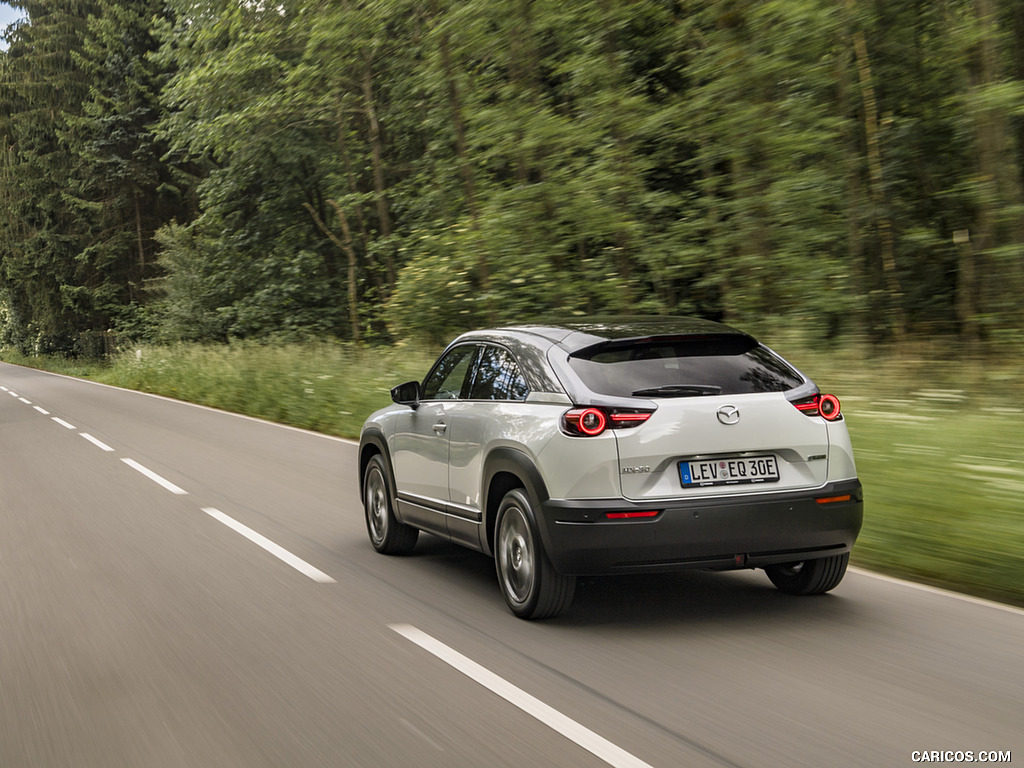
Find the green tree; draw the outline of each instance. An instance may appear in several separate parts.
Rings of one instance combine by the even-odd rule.
[[[157,276],[154,232],[167,221],[186,212],[180,192],[175,188],[163,157],[166,150],[155,138],[151,126],[159,116],[158,96],[163,77],[149,56],[158,46],[151,32],[154,19],[160,17],[164,7],[162,0],[105,1],[90,18],[81,52],[75,54],[75,63],[89,85],[89,95],[79,115],[68,115],[62,143],[75,159],[67,200],[89,221],[90,230],[76,261],[90,271],[90,301],[100,322],[107,326],[119,323],[124,331],[139,331],[139,320],[130,316],[142,306],[145,282]]]
[[[160,261],[166,269],[162,310],[176,317],[197,317],[197,328],[186,335],[197,338],[217,327],[216,337],[244,336],[276,332],[344,333],[343,291],[339,283],[338,254],[317,229],[305,206],[322,209],[324,168],[321,159],[325,138],[321,119],[305,102],[292,103],[293,93],[287,88],[289,75],[300,60],[310,25],[298,2],[264,5],[225,2],[176,2],[177,22],[162,26],[160,63],[176,71],[161,94],[166,110],[157,132],[175,154],[202,170],[196,185],[199,215],[183,225],[193,231],[189,238],[174,232],[162,237],[166,248],[187,248],[203,242],[201,251],[166,252]],[[218,268],[199,270],[217,284],[201,292],[177,290],[173,281],[195,279],[197,273],[184,265],[196,265],[213,253]],[[217,298],[217,306],[173,307],[166,302],[187,296]]]
[[[834,111],[834,53],[840,42],[835,6],[810,0],[803,2],[689,3],[686,21],[690,48],[685,73],[689,88],[676,112],[694,149],[687,165],[694,183],[690,193],[694,208],[683,216],[676,230],[684,252],[696,256],[705,288],[721,298],[725,319],[741,321],[784,315],[833,326],[849,311],[850,284],[844,244],[842,154],[842,120]]]
[[[75,158],[61,139],[70,117],[79,114],[88,96],[88,84],[74,57],[83,47],[89,14],[95,10],[95,3],[76,0],[23,0],[14,4],[27,15],[27,21],[16,29],[4,59],[2,91],[0,98],[0,133],[7,138],[0,181],[4,206],[0,228],[0,290],[9,310],[8,337],[24,349],[37,345],[44,350],[72,351],[78,334],[91,328],[96,317],[90,286],[93,275],[78,259],[87,225],[79,208],[69,204],[68,195]]]

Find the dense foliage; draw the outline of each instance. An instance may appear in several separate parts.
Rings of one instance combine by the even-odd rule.
[[[285,0],[16,0],[26,19],[7,31],[8,50],[0,55],[0,319],[4,340],[25,350],[96,352],[108,334],[190,341],[313,333],[356,340],[417,334],[441,338],[475,323],[531,320],[546,314],[637,312],[695,313],[742,324],[783,317],[822,333],[862,330],[876,340],[945,333],[971,345],[1021,327],[1024,280],[1024,0]]]

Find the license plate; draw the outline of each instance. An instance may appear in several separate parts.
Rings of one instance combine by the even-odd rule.
[[[732,485],[775,482],[779,480],[778,458],[774,456],[757,456],[755,457],[727,458],[698,461],[679,461],[679,469],[683,487],[703,487],[721,485]]]

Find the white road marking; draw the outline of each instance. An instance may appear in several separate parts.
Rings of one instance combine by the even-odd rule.
[[[62,419],[58,417],[51,417],[53,421],[54,421],[67,429],[73,430],[77,429],[75,426]]]
[[[0,390],[5,391],[9,391],[9,389],[5,386],[0,385]]]
[[[188,492],[135,461],[129,458],[120,459],[126,464],[160,485],[175,494],[182,495],[187,495]]]
[[[66,379],[84,384],[116,390],[168,402],[218,413],[287,430],[306,434],[335,442],[345,443],[354,446],[358,446],[360,442],[356,439],[343,438],[251,416],[156,394],[114,386],[104,383],[46,371],[34,370],[35,373]]]
[[[35,410],[39,412],[44,415],[49,415],[49,411],[46,410],[39,406],[33,406]]]
[[[10,390],[7,390],[8,392],[11,396],[16,398],[20,396],[15,392]]]
[[[23,397],[21,397],[17,398],[22,402],[26,404],[31,405],[31,401]]]
[[[1023,616],[1024,610],[1018,607],[960,593],[949,590],[918,583],[890,576],[858,567],[850,566],[847,571],[878,580],[907,587],[915,590],[951,598],[965,602]]]
[[[322,583],[335,583],[334,579],[291,553],[270,540],[227,515],[214,508],[203,508],[204,512],[229,527],[292,567],[315,581]]]
[[[81,432],[80,435],[87,440],[101,449],[108,452],[112,452],[114,449],[104,443],[96,438],[85,432]]]
[[[651,766],[507,681],[482,666],[411,625],[390,625],[390,628],[465,675],[615,768],[651,768]]]

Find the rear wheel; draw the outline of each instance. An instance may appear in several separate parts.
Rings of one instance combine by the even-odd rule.
[[[765,571],[771,581],[779,590],[788,594],[801,595],[821,594],[830,591],[840,583],[844,576],[848,565],[849,553],[829,557],[765,567]]]
[[[526,619],[538,619],[554,617],[568,608],[574,595],[576,577],[558,573],[547,556],[538,534],[532,507],[526,494],[520,489],[513,489],[504,496],[499,507],[496,527],[494,552],[498,578],[506,603],[516,616]]]
[[[419,533],[418,529],[400,523],[395,517],[391,502],[392,496],[389,483],[389,471],[383,458],[379,453],[370,458],[364,473],[363,488],[363,499],[367,530],[372,544],[379,553],[395,555],[409,553],[415,546]]]

